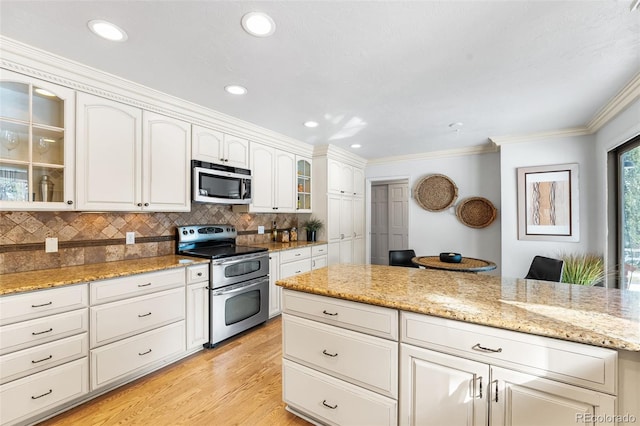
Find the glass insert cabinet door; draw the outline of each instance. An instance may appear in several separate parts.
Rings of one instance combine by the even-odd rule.
[[[311,162],[309,159],[299,158],[297,160],[297,211],[302,212],[311,212]]]
[[[73,120],[74,114],[74,90],[6,70],[0,68],[0,209],[12,210],[39,209],[60,210],[73,208],[74,180],[73,160],[74,144]]]

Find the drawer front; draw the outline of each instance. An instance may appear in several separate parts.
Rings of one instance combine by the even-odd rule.
[[[330,425],[397,425],[397,402],[394,400],[305,367],[283,358],[283,398],[292,408]]]
[[[209,280],[209,264],[202,265],[192,266],[186,268],[187,272],[187,284],[190,284],[198,282],[207,281]]]
[[[184,268],[173,269],[150,273],[139,274],[108,280],[94,282],[90,283],[90,299],[92,305],[105,303],[131,297],[184,286],[186,281]]]
[[[87,332],[89,327],[88,316],[88,309],[81,309],[73,311],[0,327],[0,354],[5,354],[45,343],[66,337]]]
[[[285,250],[280,252],[280,259],[281,263],[283,263],[305,259],[309,259],[311,256],[311,247],[305,247],[301,248],[289,250]]]
[[[134,373],[138,370],[160,361],[168,357],[185,351],[185,322],[181,321],[161,328],[113,343],[91,351],[91,385],[93,390],[110,383],[124,378]]]
[[[387,396],[397,399],[398,387],[398,342],[391,341],[289,315],[283,313],[283,355],[287,358]]]
[[[180,288],[143,296],[127,300],[111,303],[90,308],[91,316],[91,349],[122,338],[130,336],[177,321],[183,320],[185,315],[185,288]]]
[[[613,350],[489,327],[411,313],[401,312],[401,341],[407,343],[501,366],[612,394],[616,393],[617,352]]]
[[[319,269],[327,266],[328,264],[328,257],[329,256],[325,255],[324,256],[314,257],[312,259],[312,270]]]
[[[88,337],[86,332],[82,334],[58,340],[31,348],[0,356],[0,383],[3,384],[65,363],[88,356]]]
[[[80,397],[88,392],[88,362],[86,357],[0,386],[0,424],[4,425],[13,424],[55,407],[70,400]]]
[[[398,335],[398,310],[349,301],[283,289],[283,311],[290,314],[320,321],[329,324],[397,341]]]
[[[284,279],[291,276],[297,275],[301,273],[307,272],[311,270],[311,261],[308,259],[282,264],[281,262],[280,269],[280,279]]]
[[[324,245],[320,245],[312,246],[311,248],[313,257],[327,255],[328,253],[328,246],[329,245],[325,244]]]
[[[70,311],[88,306],[88,296],[86,283],[79,285],[73,285],[50,289],[14,295],[4,296],[0,297],[0,325],[4,325],[41,317],[58,313]]]

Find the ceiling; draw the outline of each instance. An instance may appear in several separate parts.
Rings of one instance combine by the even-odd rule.
[[[70,1],[0,1],[0,34],[163,92],[230,115],[311,144],[334,144],[369,159],[487,145],[489,137],[537,133],[583,126],[640,71],[640,10],[630,11],[631,0],[561,1]],[[267,12],[278,25],[272,37],[260,38],[245,34],[240,24],[242,16],[249,11]],[[121,44],[102,40],[88,30],[87,21],[100,18],[114,23],[127,31],[129,39]],[[248,94],[239,97],[228,94],[222,89],[231,83],[248,87]],[[301,125],[309,119],[321,124],[313,130]],[[457,131],[449,124],[464,123]],[[349,148],[354,142],[363,145],[358,149]]]

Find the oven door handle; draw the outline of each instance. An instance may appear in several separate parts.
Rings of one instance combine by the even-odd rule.
[[[211,265],[220,266],[228,266],[247,261],[262,258],[264,257],[264,261],[268,262],[268,250],[263,252],[259,252],[254,254],[250,254],[242,255],[239,257],[232,260],[228,259],[224,259],[217,261],[213,261]]]
[[[254,281],[246,284],[240,287],[238,287],[228,290],[224,288],[220,289],[215,289],[213,293],[214,296],[221,295],[229,295],[244,292],[254,287],[257,287],[264,284],[267,279],[259,279],[258,281]]]

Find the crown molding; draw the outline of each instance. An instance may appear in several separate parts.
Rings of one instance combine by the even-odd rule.
[[[314,147],[313,154],[313,158],[318,157],[327,156],[342,162],[356,167],[363,168],[368,164],[368,160],[366,159],[334,145],[318,145]]]
[[[0,66],[12,71],[80,91],[92,94],[136,107],[176,118],[254,141],[264,143],[300,155],[311,156],[313,150],[312,146],[295,139],[256,125],[136,83],[0,35]]]
[[[509,135],[497,137],[490,137],[489,140],[498,146],[507,144],[527,142],[540,139],[547,139],[557,137],[571,137],[589,135],[592,133],[587,127],[577,127],[579,128],[574,128],[558,130],[521,135]]]
[[[417,154],[377,158],[368,161],[367,165],[375,165],[399,162],[416,161],[450,157],[494,153],[499,151],[499,146],[484,144],[461,148],[429,152]]]

